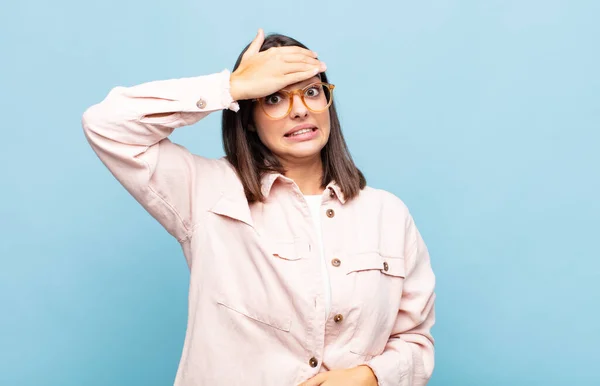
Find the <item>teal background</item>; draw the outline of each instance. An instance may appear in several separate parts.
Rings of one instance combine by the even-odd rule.
[[[318,53],[328,66],[348,144],[370,185],[393,192],[408,204],[429,247],[437,277],[436,369],[430,385],[598,385],[599,314],[600,122],[599,1],[313,1],[245,2],[104,0],[100,2],[38,1],[4,2],[0,9],[2,143],[0,153],[0,386],[172,385],[186,327],[188,271],[179,245],[138,205],[105,169],[86,142],[79,123],[85,108],[100,101],[112,87],[154,80],[207,74],[231,67],[258,27],[296,37]],[[221,157],[220,116],[216,114],[193,126],[178,130],[171,138],[203,156]]]

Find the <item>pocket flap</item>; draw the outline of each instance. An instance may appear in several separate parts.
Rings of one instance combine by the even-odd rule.
[[[405,277],[405,273],[404,258],[400,257],[387,257],[383,256],[378,252],[369,252],[349,256],[342,264],[346,269],[347,274],[354,272],[369,270],[379,270],[384,274],[397,277]]]
[[[301,249],[299,243],[296,241],[277,241],[275,242],[270,242],[270,248],[274,257],[275,256],[287,260],[297,260],[302,258]]]
[[[384,266],[381,271],[382,273],[390,276],[399,277],[405,278],[406,274],[405,273],[405,261],[403,257],[397,258],[387,258],[382,256]]]
[[[280,312],[271,310],[275,314],[271,315],[267,313],[262,313],[255,311],[253,311],[249,308],[245,306],[240,302],[231,302],[225,294],[221,293],[217,301],[218,304],[244,316],[261,323],[275,328],[282,331],[289,332],[291,328],[291,318],[286,315],[281,314]]]
[[[363,253],[350,255],[342,261],[342,266],[346,268],[346,273],[368,270],[376,270],[383,269],[383,260],[380,254],[376,252],[369,252],[367,253]]]
[[[224,195],[217,200],[217,202],[208,210],[218,215],[228,217],[235,220],[240,221],[252,227],[254,226],[253,223],[250,210],[247,202],[240,200],[234,200]]]

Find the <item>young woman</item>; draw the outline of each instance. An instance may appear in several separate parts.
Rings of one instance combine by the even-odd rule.
[[[434,348],[430,330],[434,322],[434,277],[425,245],[405,204],[393,194],[366,186],[365,178],[354,164],[345,143],[333,100],[334,85],[328,83],[325,64],[319,61],[316,54],[297,41],[282,35],[265,36],[262,29],[240,56],[231,75],[227,70],[211,75],[145,83],[133,87],[115,87],[102,102],[91,107],[83,114],[83,129],[94,151],[130,194],[179,241],[190,269],[188,324],[175,386],[244,385],[363,386],[426,385],[434,367]],[[222,130],[226,157],[208,160],[167,139],[176,128],[193,124],[215,111],[223,111]]]

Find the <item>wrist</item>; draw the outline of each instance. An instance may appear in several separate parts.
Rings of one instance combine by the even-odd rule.
[[[229,86],[229,91],[231,96],[234,101],[238,101],[242,99],[244,97],[240,94],[239,87],[237,78],[234,73],[230,75],[229,83],[230,87]]]

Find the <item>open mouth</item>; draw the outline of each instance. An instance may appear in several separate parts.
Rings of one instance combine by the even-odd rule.
[[[313,127],[309,128],[304,128],[285,135],[284,136],[289,138],[290,137],[300,136],[301,135],[313,132],[314,132],[318,129],[316,127]]]

